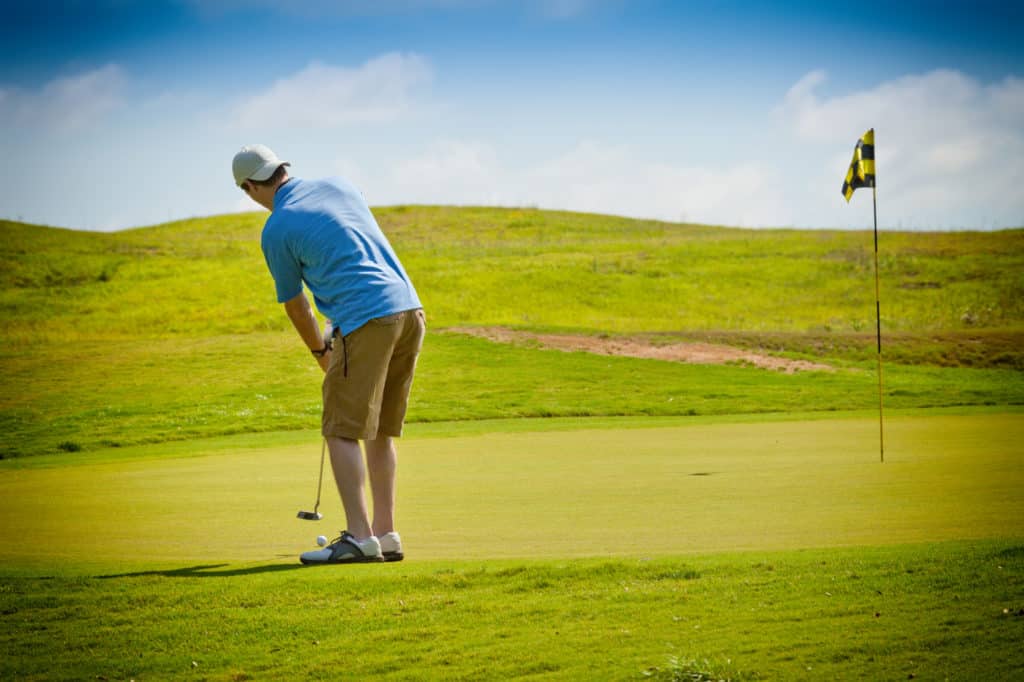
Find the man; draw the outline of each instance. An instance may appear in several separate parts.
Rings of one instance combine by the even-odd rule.
[[[324,371],[322,432],[326,442],[349,529],[325,548],[300,555],[305,564],[346,563],[403,559],[400,537],[394,528],[396,453],[393,439],[401,435],[410,388],[425,329],[425,316],[413,285],[358,190],[340,178],[311,181],[290,177],[285,163],[264,145],[245,146],[233,158],[234,182],[259,204],[271,211],[262,232],[262,248],[278,297],[297,332]],[[318,309],[330,322],[323,336],[303,289],[304,282],[313,295]],[[372,493],[373,517],[371,525],[364,493],[367,472]]]

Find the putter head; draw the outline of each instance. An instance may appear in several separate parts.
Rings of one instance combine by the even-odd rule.
[[[322,519],[322,514],[316,511],[312,512],[306,511],[299,511],[297,517],[298,518],[304,520],[318,521]]]

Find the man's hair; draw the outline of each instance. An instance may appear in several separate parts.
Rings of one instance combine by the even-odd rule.
[[[262,181],[251,179],[246,181],[259,186],[270,186],[279,183],[284,178],[287,173],[287,165],[281,164],[275,171],[271,177]]]

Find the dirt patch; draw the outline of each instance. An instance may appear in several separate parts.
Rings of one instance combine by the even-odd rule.
[[[467,328],[455,327],[445,330],[452,333],[465,334],[497,342],[516,344],[536,344],[543,348],[572,352],[585,352],[603,355],[641,358],[697,364],[748,364],[761,368],[793,373],[799,371],[833,371],[832,366],[803,360],[795,360],[777,357],[725,345],[695,342],[676,342],[665,344],[656,344],[640,337],[606,337],[560,334],[544,334],[513,330],[500,327]]]

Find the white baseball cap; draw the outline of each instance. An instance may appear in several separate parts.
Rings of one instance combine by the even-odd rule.
[[[263,145],[257,144],[244,146],[234,157],[232,164],[233,173],[236,184],[240,186],[247,180],[263,181],[269,179],[280,166],[290,166],[290,162],[282,162],[273,151]]]

